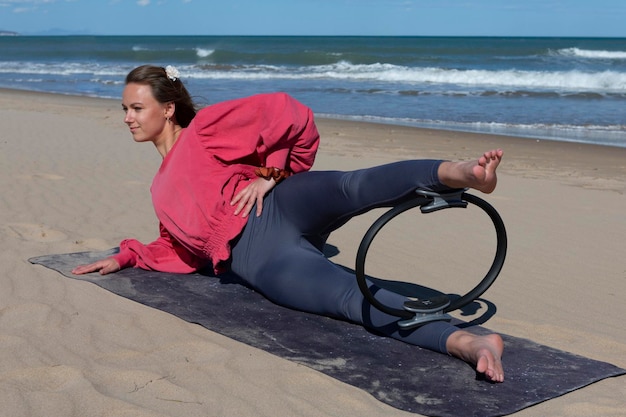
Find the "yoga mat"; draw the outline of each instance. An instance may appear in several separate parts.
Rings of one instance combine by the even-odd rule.
[[[239,278],[233,274],[216,277],[209,273],[184,275],[127,269],[103,277],[97,273],[77,276],[70,272],[73,267],[112,255],[116,249],[104,252],[85,252],[44,256],[28,259],[31,263],[43,265],[71,278],[88,281],[119,295],[151,307],[168,312],[186,321],[199,324],[210,330],[286,359],[309,367],[343,382],[364,390],[379,400],[399,409],[428,416],[503,416],[559,396],[606,378],[626,374],[625,370],[612,365],[544,346],[525,339],[502,335],[506,346],[504,359],[506,381],[499,385],[479,378],[471,366],[457,359],[371,333],[359,325],[292,310],[276,305],[242,284]]]

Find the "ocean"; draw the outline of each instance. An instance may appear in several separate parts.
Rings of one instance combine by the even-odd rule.
[[[520,136],[529,138],[577,142],[626,147],[626,39],[578,38],[406,37],[248,37],[226,36],[70,36],[54,37],[0,36],[0,87],[45,92],[111,98],[120,98],[125,75],[134,67],[145,63],[176,66],[193,96],[202,105],[263,92],[284,91],[308,105],[320,116],[431,128]]]

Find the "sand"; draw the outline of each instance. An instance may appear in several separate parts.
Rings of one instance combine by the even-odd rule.
[[[0,416],[380,416],[412,415],[384,405],[366,393],[307,368],[276,357],[110,293],[90,283],[72,280],[45,268],[27,263],[31,256],[111,248],[127,236],[150,242],[158,233],[150,201],[149,185],[161,158],[150,144],[134,144],[123,122],[119,101],[0,90],[0,191],[0,235],[2,272],[0,276]],[[497,191],[484,198],[496,207],[505,221],[509,236],[508,258],[500,277],[484,296],[498,311],[486,324],[489,328],[626,368],[626,302],[626,248],[626,149],[319,119],[318,123],[323,139],[315,169],[349,169],[409,158],[469,159],[494,146],[506,151]],[[463,214],[400,219],[379,239],[397,247],[390,253],[372,254],[367,263],[373,272],[410,279],[417,258],[422,281],[435,274],[434,287],[456,292],[479,279],[480,265],[490,254],[489,228]],[[626,416],[626,385],[623,378],[611,378],[520,412],[515,416]],[[376,213],[353,220],[329,240],[339,250],[333,260],[352,268],[357,245]]]

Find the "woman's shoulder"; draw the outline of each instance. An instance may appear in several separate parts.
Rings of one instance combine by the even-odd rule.
[[[260,117],[283,112],[286,108],[303,106],[288,94],[283,92],[273,92],[271,93],[262,93],[244,97],[227,100],[208,105],[198,111],[193,121],[196,127],[211,125],[218,122],[226,122],[236,120],[241,121]]]
[[[237,107],[241,105],[262,103],[269,104],[277,102],[291,101],[295,101],[295,99],[287,93],[283,92],[270,92],[268,93],[260,93],[248,96],[230,99],[208,105],[201,109],[200,109],[198,113],[205,113],[217,110],[224,107]]]

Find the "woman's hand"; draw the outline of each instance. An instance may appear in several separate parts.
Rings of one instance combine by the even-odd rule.
[[[90,264],[82,265],[75,267],[71,272],[78,275],[83,274],[99,271],[101,275],[105,275],[109,273],[118,272],[121,268],[117,261],[113,258],[106,258]]]
[[[237,205],[233,215],[238,215],[241,213],[242,217],[248,216],[256,202],[256,215],[257,217],[261,215],[263,206],[263,198],[277,183],[272,179],[267,180],[263,178],[257,178],[237,194],[235,196],[231,202],[231,206]]]

